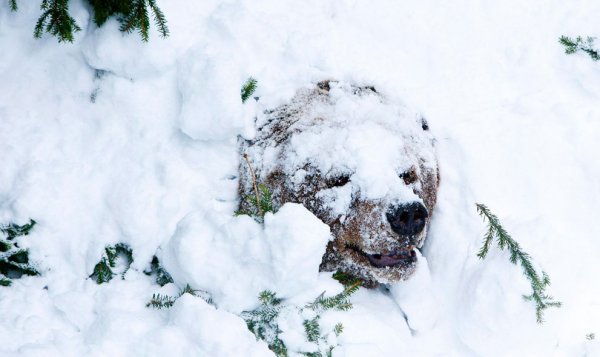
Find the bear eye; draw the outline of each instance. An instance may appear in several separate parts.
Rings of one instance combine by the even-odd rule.
[[[417,181],[418,177],[417,176],[416,170],[414,168],[410,168],[412,169],[408,170],[398,176],[404,181],[404,183],[407,185],[411,184]]]
[[[327,188],[341,187],[346,185],[350,180],[350,176],[348,175],[339,175],[341,176],[336,176],[326,179],[325,183]]]

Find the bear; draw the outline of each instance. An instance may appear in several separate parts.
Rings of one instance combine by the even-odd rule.
[[[373,287],[405,280],[415,273],[419,259],[415,250],[423,247],[435,205],[440,179],[434,139],[424,118],[403,104],[388,99],[373,87],[333,80],[326,80],[298,91],[289,102],[274,109],[266,110],[256,117],[256,137],[249,139],[240,138],[239,144],[241,160],[239,170],[239,212],[251,212],[254,198],[260,199],[258,191],[263,190],[275,208],[287,202],[300,203],[330,227],[332,237],[325,250],[319,270],[323,272],[338,271],[363,281],[363,286]]]

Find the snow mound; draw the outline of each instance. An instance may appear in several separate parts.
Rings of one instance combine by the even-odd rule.
[[[275,214],[267,213],[264,220],[264,227],[248,216],[240,216],[227,219],[220,218],[211,213],[195,212],[188,215],[179,222],[176,232],[159,255],[166,268],[177,282],[188,283],[194,287],[209,292],[219,307],[238,313],[253,307],[256,301],[247,297],[256,297],[260,291],[267,289],[277,292],[282,298],[293,296],[313,285],[318,277],[319,265],[330,237],[329,228],[301,205],[288,203]]]

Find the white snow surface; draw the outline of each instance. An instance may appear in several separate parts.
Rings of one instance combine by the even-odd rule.
[[[560,34],[600,36],[598,1],[432,1],[245,0],[157,1],[169,21],[171,36],[161,40],[153,28],[148,44],[135,35],[122,35],[114,19],[98,29],[90,20],[89,8],[82,0],[70,0],[70,11],[82,28],[72,44],[58,44],[54,37],[32,38],[33,27],[40,14],[39,1],[19,1],[19,12],[10,12],[7,1],[0,2],[0,222],[38,220],[38,226],[21,241],[44,272],[41,277],[18,278],[10,288],[0,288],[0,356],[258,356],[272,353],[246,329],[238,312],[257,305],[256,292],[269,287],[293,303],[303,304],[324,291],[334,294],[342,288],[326,274],[318,274],[318,263],[328,237],[328,229],[302,207],[287,204],[278,214],[266,216],[264,227],[246,217],[232,218],[237,200],[237,134],[252,138],[254,117],[262,110],[284,104],[298,89],[329,78],[371,85],[390,98],[407,104],[424,114],[436,139],[442,181],[429,237],[422,252],[425,265],[411,280],[380,290],[361,290],[352,297],[354,310],[324,314],[323,321],[345,324],[334,356],[479,356],[565,356],[600,355],[598,341],[585,339],[588,333],[600,334],[600,226],[596,223],[600,205],[598,138],[600,134],[600,66],[584,55],[566,56],[557,41]],[[485,229],[473,203],[486,203],[552,281],[549,291],[564,307],[546,310],[544,325],[536,324],[533,305],[521,299],[530,289],[518,266],[509,265],[507,253],[493,249],[484,262],[476,257]],[[134,263],[125,276],[99,286],[88,278],[107,245],[124,242],[133,248]],[[174,294],[187,283],[213,294],[217,309],[194,297],[185,295],[166,311],[145,307],[153,293]],[[161,288],[142,273],[155,253],[164,260],[177,282]],[[240,102],[240,87],[249,76],[257,78],[259,101]],[[298,346],[302,330],[283,320],[285,342]]]

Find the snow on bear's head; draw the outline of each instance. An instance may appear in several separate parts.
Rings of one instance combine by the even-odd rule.
[[[273,110],[266,111],[257,119],[258,131],[254,140],[241,140],[242,154],[246,154],[258,182],[263,184],[271,191],[275,208],[286,202],[301,203],[331,228],[333,239],[328,245],[320,267],[322,271],[341,271],[365,280],[367,286],[404,280],[413,274],[418,263],[415,249],[423,246],[436,197],[439,180],[432,136],[424,119],[401,104],[390,102],[372,87],[364,87],[333,81],[325,81],[312,88],[300,90],[289,103]],[[240,168],[240,193],[242,197],[254,197],[252,178],[246,162],[242,161]],[[242,199],[240,205],[242,211],[250,209],[250,203]]]

